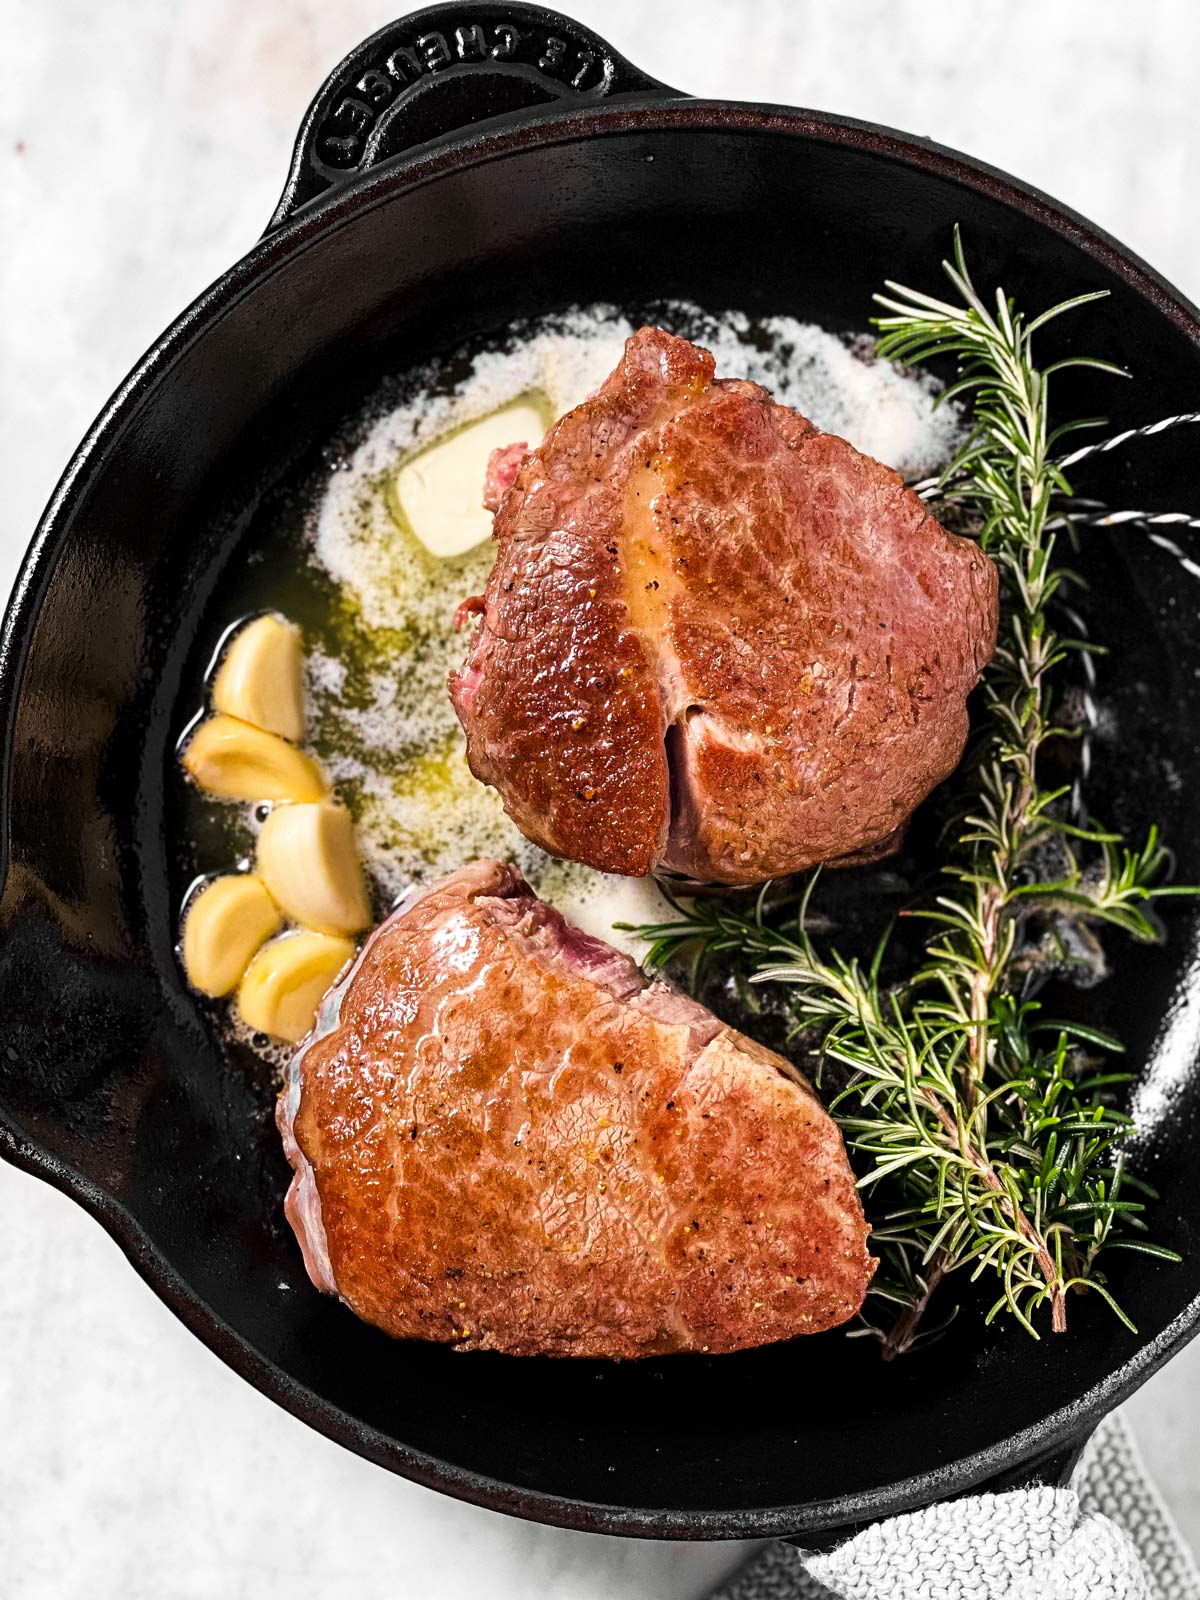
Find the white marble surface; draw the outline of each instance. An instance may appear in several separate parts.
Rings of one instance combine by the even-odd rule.
[[[190,1338],[134,1275],[106,1235],[57,1194],[0,1166],[0,1592],[9,1600],[257,1597],[455,1600],[468,1596],[604,1600],[698,1596],[739,1557],[736,1549],[611,1541],[530,1527],[435,1496],[359,1461],[276,1410]],[[136,356],[184,304],[256,237],[277,199],[295,126],[323,73],[351,45],[402,9],[402,0],[33,0],[0,0],[0,306],[0,592],[7,588],[39,511],[77,438]],[[1004,6],[948,0],[848,0],[825,6],[794,0],[563,0],[651,73],[695,92],[812,104],[926,133],[1025,176],[1114,231],[1194,297],[1200,299],[1200,216],[1193,177],[1200,162],[1200,9],[1190,0],[1008,0]],[[1200,1341],[1138,1395],[1129,1409],[1159,1482],[1194,1544],[1200,1543]]]

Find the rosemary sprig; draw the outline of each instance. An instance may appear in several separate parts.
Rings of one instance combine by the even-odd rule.
[[[818,951],[805,920],[808,893],[786,926],[764,893],[752,907],[712,899],[677,908],[683,920],[640,931],[652,941],[647,963],[658,967],[687,946],[702,961],[724,953],[756,983],[785,985],[794,1026],[819,1036],[821,1061],[840,1077],[830,1105],[851,1148],[868,1168],[859,1184],[878,1204],[872,1223],[885,1259],[873,1291],[901,1309],[889,1329],[863,1325],[892,1357],[917,1341],[930,1298],[950,1274],[993,1278],[997,1294],[987,1316],[1009,1312],[1036,1338],[1036,1315],[1047,1307],[1053,1331],[1066,1328],[1068,1293],[1091,1287],[1128,1323],[1106,1286],[1098,1258],[1118,1245],[1178,1259],[1138,1236],[1145,1228],[1120,1146],[1130,1124],[1113,1099],[1127,1075],[1111,1067],[1120,1042],[1080,1024],[1045,1018],[1035,997],[1037,975],[1049,962],[1069,968],[1079,949],[1097,954],[1096,926],[1113,926],[1142,941],[1159,937],[1148,906],[1158,894],[1188,892],[1162,886],[1167,857],[1153,828],[1141,849],[1104,830],[1073,825],[1063,803],[1067,790],[1041,787],[1038,760],[1048,739],[1074,736],[1052,719],[1051,686],[1056,667],[1088,644],[1061,637],[1053,625],[1056,597],[1070,576],[1054,559],[1072,488],[1052,455],[1059,440],[1090,421],[1050,427],[1049,392],[1053,374],[1080,365],[1124,376],[1112,363],[1077,356],[1038,367],[1032,339],[1055,318],[1101,296],[1077,295],[1028,321],[1001,291],[989,306],[972,284],[956,230],[953,259],[942,266],[961,303],[950,303],[889,282],[881,304],[879,355],[908,365],[935,357],[955,357],[959,375],[941,396],[970,402],[971,431],[940,477],[941,499],[958,504],[1000,570],[1003,602],[997,651],[983,679],[983,729],[960,773],[957,820],[936,894],[912,911],[931,925],[919,963],[906,981],[889,988],[880,983],[885,936],[870,964]]]

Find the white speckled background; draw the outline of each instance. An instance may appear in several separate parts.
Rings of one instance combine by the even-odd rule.
[[[540,1529],[455,1503],[385,1474],[308,1431],[227,1371],[151,1295],[101,1230],[62,1197],[0,1165],[0,1594],[7,1600],[209,1600],[253,1600],[286,1592],[290,1600],[466,1600],[625,1600],[697,1597],[741,1556],[738,1547],[639,1544]],[[0,592],[6,591],[38,514],[73,446],[127,368],[179,309],[256,239],[277,200],[297,123],[323,75],[349,47],[403,9],[403,0],[47,0],[0,0],[0,306]],[[1190,0],[1005,0],[840,0],[565,0],[564,6],[654,75],[696,93],[809,104],[927,134],[1021,175],[1110,229],[1193,297],[1200,298],[1200,97],[1200,9]],[[1127,1409],[1161,1487],[1194,1546],[1200,1538],[1200,1341],[1142,1390]]]

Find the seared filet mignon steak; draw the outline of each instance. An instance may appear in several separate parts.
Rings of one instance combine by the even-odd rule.
[[[279,1122],[296,1175],[286,1205],[314,1281],[392,1335],[523,1354],[626,1358],[689,1350],[730,1351],[824,1329],[850,1318],[860,1306],[873,1270],[863,1213],[839,1132],[803,1078],[786,1061],[726,1026],[700,1005],[642,977],[629,959],[567,924],[510,867],[482,860],[463,868],[401,906],[373,936],[350,974],[327,998],[314,1036],[295,1058],[280,1104]]]
[[[653,327],[628,340],[621,364],[596,393],[554,426],[541,446],[524,457],[495,514],[497,557],[467,661],[450,682],[474,774],[497,789],[517,826],[544,849],[606,871],[639,875],[662,869],[729,884],[758,882],[828,860],[872,855],[959,760],[967,730],[966,698],[995,647],[997,572],[975,544],[945,532],[897,474],[743,381],[716,381],[710,353]],[[494,499],[517,455],[495,463],[488,489]]]

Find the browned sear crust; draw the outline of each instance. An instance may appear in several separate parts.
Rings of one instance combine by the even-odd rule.
[[[873,1270],[863,1213],[839,1132],[807,1084],[789,1064],[661,984],[647,984],[628,959],[565,923],[508,866],[479,861],[458,871],[393,916],[373,938],[343,992],[337,1024],[307,1047],[294,1065],[300,1096],[281,1100],[281,1122],[297,1174],[288,1209],[311,1262],[356,1313],[393,1335],[521,1354],[629,1358],[692,1350],[731,1351],[833,1327],[858,1311]]]
[[[751,382],[715,379],[711,354],[660,329],[644,328],[629,340],[619,367],[593,396],[561,419],[522,462],[495,515],[497,555],[478,632],[451,689],[476,777],[496,787],[519,828],[545,849],[606,871],[640,875],[662,868],[710,881],[751,884],[832,859],[870,857],[959,760],[967,731],[966,698],[995,647],[997,571],[974,543],[946,532],[895,472],[814,426]]]

